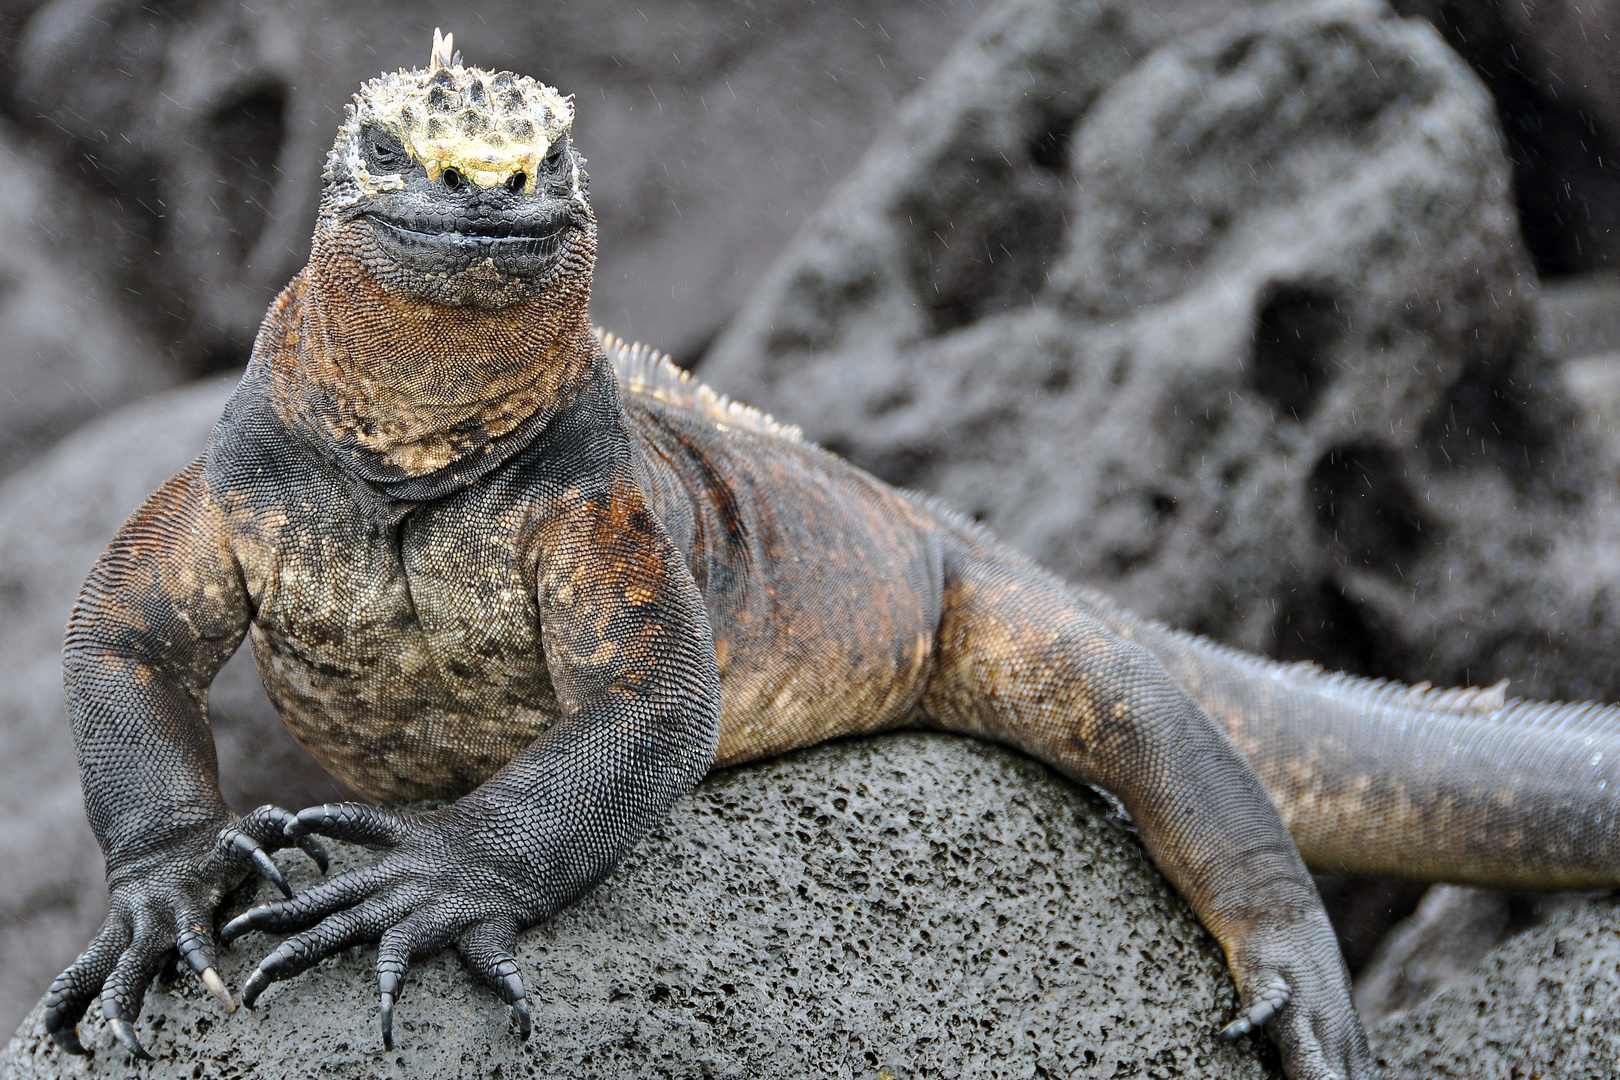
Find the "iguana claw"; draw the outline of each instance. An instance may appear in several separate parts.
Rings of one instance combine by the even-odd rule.
[[[269,904],[260,904],[240,914],[227,922],[220,929],[219,934],[221,941],[228,945],[237,938],[251,930],[259,928],[255,925],[255,918],[264,918],[270,911]]]
[[[135,1059],[148,1061],[154,1060],[153,1056],[141,1045],[129,1021],[121,1017],[112,1017],[107,1020],[108,1027],[118,1041]]]
[[[237,1010],[237,1005],[216,969],[208,967],[199,976],[207,989],[217,998],[227,1006],[228,1011],[233,1013]]]
[[[395,996],[387,992],[380,993],[379,1009],[382,1037],[385,1050],[390,1050],[394,1049],[392,1033],[392,1014]]]
[[[262,970],[256,969],[243,985],[241,995],[241,1006],[251,1009],[255,1006],[256,1000],[270,984],[271,978]]]
[[[233,830],[229,840],[230,845],[239,853],[248,857],[257,869],[280,890],[285,897],[291,898],[296,894],[284,876],[257,840],[244,832]]]
[[[83,1046],[78,1036],[76,1027],[57,1028],[49,1032],[58,1046],[65,1052],[76,1056],[93,1057],[93,1051]]]
[[[378,976],[379,988],[379,1011],[382,1035],[385,1049],[393,1050],[392,1023],[392,1012],[405,971],[404,964],[399,962],[391,963],[388,958],[380,956]]]

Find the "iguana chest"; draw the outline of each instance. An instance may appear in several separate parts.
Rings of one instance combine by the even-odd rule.
[[[250,634],[265,688],[294,735],[334,774],[362,792],[390,801],[460,795],[484,780],[556,720],[557,706],[541,645],[524,514],[516,509],[504,513],[470,499],[453,499],[413,511],[395,521],[368,519],[363,508],[339,498],[258,508],[253,529],[241,529],[238,554],[256,610]]]

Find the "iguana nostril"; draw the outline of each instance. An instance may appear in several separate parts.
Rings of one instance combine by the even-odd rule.
[[[460,188],[464,181],[462,174],[456,169],[452,167],[444,170],[441,176],[443,182],[447,189],[454,191]]]
[[[521,193],[526,186],[527,178],[524,172],[520,171],[513,174],[506,183],[508,190],[514,194]]]

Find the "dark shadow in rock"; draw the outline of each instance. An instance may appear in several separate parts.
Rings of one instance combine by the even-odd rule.
[[[1032,143],[1028,151],[1031,162],[1037,167],[1055,173],[1062,173],[1068,166],[1070,138],[1079,115],[1054,116],[1046,126],[1046,130]]]
[[[1356,565],[1399,573],[1399,562],[1411,559],[1434,534],[1433,526],[1426,526],[1415,499],[1405,481],[1399,457],[1386,448],[1371,444],[1356,444],[1331,449],[1319,459],[1309,478],[1318,526],[1332,534],[1338,546]]]
[[[1332,582],[1324,581],[1290,595],[1290,602],[1280,610],[1273,624],[1275,645],[1273,654],[1278,660],[1315,662],[1328,669],[1366,675],[1378,674],[1388,670],[1386,641],[1366,615]]]
[[[986,153],[983,147],[962,147],[958,174],[947,179],[959,198],[931,199],[915,196],[902,207],[916,227],[907,248],[918,295],[927,300],[934,334],[943,334],[993,314],[1030,305],[1045,283],[1047,270],[1060,245],[1065,227],[1066,184],[1060,172],[1040,163],[1034,156],[1063,155],[1066,138],[1059,140],[1049,132],[1030,147],[1012,149],[1024,158],[1014,165],[1005,151]],[[929,188],[918,196],[936,194]]]
[[[1551,379],[1540,387],[1497,364],[1480,361],[1468,365],[1424,430],[1423,437],[1431,449],[1431,455],[1452,467],[1475,468],[1486,465],[1503,470],[1521,490],[1534,484],[1556,479],[1557,470],[1548,470],[1547,450],[1559,439],[1552,421],[1564,414],[1548,406],[1559,405],[1557,385]]]
[[[1336,933],[1347,966],[1353,976],[1368,962],[1386,933],[1413,912],[1429,887],[1426,883],[1383,879],[1367,879],[1328,874],[1314,874],[1314,879]]]
[[[250,257],[269,219],[279,173],[276,167],[285,137],[287,92],[281,85],[273,84],[251,89],[216,111],[210,125],[214,139],[211,143],[219,202],[227,227],[227,241],[239,264]]]
[[[1482,958],[1493,948],[1573,907],[1581,905],[1584,894],[1510,892],[1441,883],[1427,889],[1409,915],[1396,924],[1367,956],[1355,979],[1354,1000],[1364,1022],[1370,1026],[1393,1012],[1417,1007],[1447,987],[1471,976]]]
[[[1329,358],[1348,328],[1337,303],[1327,290],[1307,285],[1276,283],[1262,291],[1257,308],[1254,331],[1253,364],[1248,374],[1250,385],[1278,407],[1280,416],[1306,421],[1334,372]]]

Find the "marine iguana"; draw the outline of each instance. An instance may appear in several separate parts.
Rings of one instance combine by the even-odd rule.
[[[347,946],[376,941],[383,1039],[411,957],[452,944],[530,1030],[514,937],[591,888],[706,770],[844,736],[918,724],[1009,744],[1120,800],[1152,858],[1224,948],[1242,1003],[1227,1036],[1266,1026],[1295,1080],[1375,1076],[1332,930],[1306,867],[1548,889],[1620,883],[1613,778],[1620,711],[1507,700],[1500,689],[1431,691],[1272,663],[1137,618],[1051,575],[933,500],[886,486],[767,417],[715,395],[651,352],[593,332],[587,316],[596,238],[583,159],[572,144],[572,101],[530,78],[467,67],[437,33],[428,68],[380,75],[354,98],[328,160],[310,261],[270,307],[246,373],[203,455],[137,510],[90,574],[67,629],[63,672],[89,819],[106,856],[111,910],[101,932],[47,992],[46,1027],[66,1051],[83,1053],[75,1024],[97,999],[114,1037],[135,1057],[147,1056],[132,1028],[149,981],[173,949],[234,1009],[214,965],[214,915],[226,893],[257,868],[289,898],[246,911],[219,931],[227,941],[251,929],[292,932],[246,979],[242,1002]],[[220,798],[207,688],[246,635],[271,698],[296,737],[339,778],[379,801],[233,815]],[[294,896],[267,853],[296,844],[325,866],[315,834],[369,844],[380,858]],[[420,798],[452,800],[430,812],[388,808]]]

